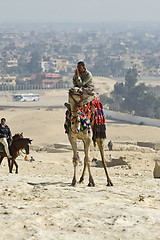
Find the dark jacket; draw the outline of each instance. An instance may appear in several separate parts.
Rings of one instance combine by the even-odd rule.
[[[13,137],[12,136],[10,129],[6,124],[4,128],[0,123],[0,138],[3,138],[5,134],[7,137],[7,138],[9,137]]]

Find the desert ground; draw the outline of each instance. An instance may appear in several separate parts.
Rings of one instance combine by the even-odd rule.
[[[0,240],[54,240],[90,239],[125,240],[131,239],[140,240],[160,240],[160,179],[153,177],[153,173],[155,162],[160,160],[160,150],[155,150],[151,148],[137,146],[137,141],[159,142],[160,129],[155,127],[131,124],[114,120],[106,119],[107,135],[105,142],[105,153],[109,175],[114,185],[111,188],[106,186],[107,183],[105,174],[101,164],[100,154],[97,147],[91,146],[90,152],[91,166],[91,170],[95,183],[95,187],[88,187],[88,172],[86,175],[84,184],[78,184],[72,188],[71,183],[73,175],[72,151],[63,127],[66,109],[63,106],[64,101],[67,101],[67,90],[52,90],[40,92],[40,101],[32,103],[18,103],[12,102],[11,93],[0,93],[0,118],[5,117],[13,135],[19,132],[23,132],[24,137],[28,137],[33,140],[30,149],[29,159],[32,155],[35,161],[24,161],[24,152],[16,159],[19,166],[19,173],[15,175],[15,168],[12,175],[8,173],[7,159],[4,159],[0,167]],[[105,79],[102,78],[101,84],[97,85],[97,91],[102,92],[113,87],[113,82],[105,86]],[[84,156],[82,143],[78,142],[79,155],[82,161]],[[77,179],[79,179],[84,165],[80,162],[78,168]],[[113,143],[113,150],[109,152],[107,144],[110,139]],[[92,162],[93,158],[97,159],[97,162]],[[110,153],[113,159],[110,162]]]

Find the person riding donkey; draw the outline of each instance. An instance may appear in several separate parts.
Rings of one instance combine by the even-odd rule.
[[[77,65],[77,68],[75,69],[75,73],[73,77],[73,84],[74,88],[79,88],[77,89],[83,92],[84,90],[88,91],[88,92],[90,96],[85,99],[83,99],[83,105],[85,105],[90,102],[90,101],[94,99],[94,85],[92,80],[92,76],[91,72],[90,72],[86,69],[85,64],[83,61],[79,61]],[[69,103],[65,103],[65,106],[68,108],[70,108],[70,104]]]
[[[6,124],[6,119],[4,118],[1,119],[0,128],[0,144],[1,142],[4,146],[5,151],[8,159],[10,159],[13,157],[10,154],[8,145],[8,141],[11,141],[12,139],[12,135],[10,129]]]

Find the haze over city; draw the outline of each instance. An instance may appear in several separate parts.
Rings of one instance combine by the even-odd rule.
[[[48,22],[61,22],[82,23],[86,22],[90,23],[97,22],[120,21],[160,21],[160,16],[159,12],[160,6],[160,0],[133,0],[135,1],[127,0],[99,0],[101,1],[93,0],[83,0],[79,1],[75,0],[48,0],[44,1],[40,0],[8,0],[6,1],[0,1],[1,7],[0,24],[5,23],[28,23],[35,22],[33,23]]]
[[[29,239],[48,240],[57,239],[72,240],[105,239],[160,240],[160,136],[160,0],[28,0],[0,0],[0,120],[0,180],[0,239],[8,239],[12,240]],[[85,92],[91,93],[94,99],[84,97]],[[9,159],[5,158],[7,151]],[[6,144],[9,138],[10,145]]]

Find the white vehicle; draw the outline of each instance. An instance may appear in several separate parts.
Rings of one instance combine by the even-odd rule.
[[[40,99],[40,95],[38,94],[29,93],[27,94],[13,94],[13,101],[22,101],[20,102],[31,101],[29,102],[34,101],[38,101]]]

